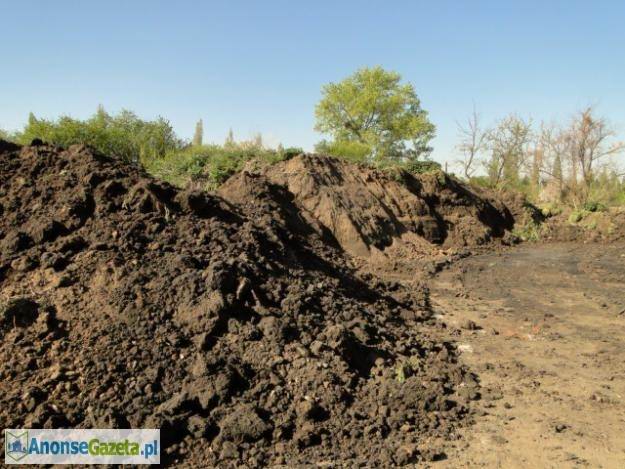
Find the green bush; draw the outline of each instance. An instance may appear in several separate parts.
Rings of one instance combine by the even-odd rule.
[[[315,152],[345,159],[352,162],[362,163],[367,161],[371,154],[371,149],[368,145],[355,141],[328,141],[324,140],[315,145]]]
[[[287,159],[287,160],[292,158],[305,152],[304,151],[303,149],[299,147],[289,147],[287,148],[282,150],[278,150],[278,154],[280,155],[281,159]]]
[[[599,202],[595,201],[587,201],[583,206],[583,210],[584,210],[588,212],[602,212],[607,210],[607,207],[603,204]]]
[[[428,160],[423,160],[421,161],[412,161],[401,164],[404,169],[412,174],[420,174],[438,172],[442,172],[441,169],[442,169],[440,164],[434,161]]]
[[[568,219],[569,223],[578,223],[584,219],[590,212],[586,210],[582,209],[578,209],[572,211]]]
[[[193,183],[207,190],[212,190],[216,188],[232,175],[241,170],[247,161],[256,160],[265,163],[272,164],[285,159],[290,156],[301,153],[300,149],[290,149],[278,151],[265,149],[249,142],[231,143],[226,146],[214,145],[190,146],[181,150],[168,153],[164,158],[152,160],[146,165],[146,169],[154,176],[181,187]]]
[[[523,241],[528,241],[532,242],[539,241],[543,234],[543,225],[535,220],[529,220],[525,225],[521,226],[515,227],[512,234],[519,238]]]
[[[85,120],[79,120],[67,116],[63,116],[56,120],[37,119],[32,113],[24,129],[16,134],[16,139],[19,143],[28,144],[35,139],[40,139],[45,142],[65,147],[75,144],[85,144],[104,154],[118,157],[125,161],[145,164],[156,159],[165,157],[167,153],[182,148],[182,141],[177,138],[169,122],[162,118],[158,118],[153,121],[146,121],[139,118],[132,112],[125,110],[116,115],[110,115],[101,107],[93,116]]]
[[[555,216],[561,214],[563,210],[561,206],[558,204],[554,203],[550,203],[540,207],[541,212],[543,216],[547,218]]]

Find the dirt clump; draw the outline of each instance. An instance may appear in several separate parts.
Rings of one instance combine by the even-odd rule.
[[[328,462],[386,467],[441,456],[432,440],[450,437],[470,416],[466,387],[478,385],[457,361],[455,347],[438,339],[425,291],[353,271],[337,245],[332,243],[330,225],[300,209],[304,203],[270,177],[242,176],[251,199],[227,200],[217,195],[177,189],[148,177],[140,170],[77,145],[65,150],[39,143],[21,148],[0,143],[0,409],[0,424],[5,428],[161,428],[164,463],[201,467],[253,467],[278,464],[297,465]],[[404,222],[439,227],[430,202],[417,202],[409,191],[366,212],[361,222],[371,221],[392,204],[390,225],[380,232],[365,223],[363,243],[385,245],[388,233],[401,233]],[[362,192],[363,200],[373,203],[371,193]]]

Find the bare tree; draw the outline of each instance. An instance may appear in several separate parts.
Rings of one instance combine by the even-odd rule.
[[[531,122],[523,119],[515,114],[511,114],[498,122],[495,128],[489,131],[486,137],[490,158],[486,163],[486,167],[491,184],[496,187],[503,183],[514,184],[518,182],[521,170],[525,167],[527,162],[528,148],[532,138]]]
[[[538,143],[542,150],[542,161],[539,167],[539,171],[549,179],[556,179],[560,184],[564,184],[563,164],[562,162],[567,160],[569,153],[569,141],[560,128],[553,124],[548,125],[543,123],[541,126],[540,133],[537,139]]]
[[[616,135],[604,118],[595,117],[591,106],[575,115],[568,131],[571,162],[581,173],[582,182],[587,189],[593,179],[594,172],[601,163],[622,152],[625,148],[625,142],[610,142]]]
[[[469,180],[477,169],[476,166],[478,163],[479,155],[485,148],[487,134],[481,128],[479,115],[474,107],[471,115],[467,120],[465,125],[457,123],[460,141],[456,148],[462,153],[463,159],[456,161],[462,167],[464,175]]]
[[[530,173],[530,181],[533,192],[538,195],[540,191],[540,186],[541,180],[540,175],[543,158],[544,154],[544,150],[540,144],[537,144],[532,153],[531,166],[529,173]]]
[[[576,204],[585,202],[588,198],[590,186],[599,171],[611,164],[616,156],[625,150],[625,143],[613,141],[615,134],[605,119],[595,117],[593,109],[589,107],[574,115],[567,127],[559,127],[555,125],[543,126],[540,139],[545,152],[545,163],[541,168],[541,172],[558,181],[559,186],[567,191],[569,195]]]

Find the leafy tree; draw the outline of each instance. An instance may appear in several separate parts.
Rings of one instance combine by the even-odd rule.
[[[201,118],[196,124],[193,140],[193,145],[196,146],[201,146],[203,142],[203,122]]]
[[[435,134],[435,127],[428,119],[427,112],[421,108],[420,101],[411,83],[402,84],[399,73],[387,71],[378,66],[373,68],[363,68],[339,83],[330,83],[323,88],[323,96],[315,111],[317,121],[315,129],[323,133],[330,133],[336,142],[354,142],[369,149],[369,158],[375,160],[389,159],[399,161],[416,160],[432,152],[429,143]]]

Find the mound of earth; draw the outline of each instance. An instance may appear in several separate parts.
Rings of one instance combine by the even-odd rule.
[[[299,198],[267,177],[241,176],[253,198],[236,204],[203,192],[181,191],[147,177],[142,171],[79,146],[64,150],[42,144],[21,148],[0,142],[0,426],[7,428],[161,428],[164,463],[199,467],[252,467],[280,464],[291,466],[328,462],[350,465],[386,467],[437,457],[439,449],[431,441],[448,437],[469,417],[469,401],[480,396],[475,379],[456,362],[455,348],[438,340],[424,292],[350,271],[339,249],[325,239],[330,235],[323,219],[299,212]],[[441,229],[429,201],[415,208],[399,195],[392,213],[404,213],[422,221],[421,229],[448,239],[450,228]],[[368,224],[366,242],[386,243],[383,233]],[[400,218],[385,226],[389,233],[401,232]],[[372,207],[363,217],[365,221],[380,213]],[[332,168],[327,175],[349,176]],[[349,203],[346,192],[339,200]],[[369,191],[362,194],[372,203]]]
[[[364,258],[377,257],[384,253],[392,257],[397,253],[391,248],[407,244],[430,254],[433,248],[453,248],[482,245],[496,238],[503,238],[513,226],[514,220],[503,204],[498,206],[470,190],[468,186],[443,173],[415,176],[407,172],[400,172],[395,177],[378,170],[326,156],[303,154],[283,162],[257,169],[270,183],[283,187],[303,213],[316,220],[347,253]],[[230,179],[220,190],[223,197],[230,198],[245,190],[245,171]]]
[[[602,211],[590,212],[578,212],[577,218],[571,209],[565,210],[559,214],[548,218],[542,228],[543,237],[551,241],[561,241],[606,242],[610,243],[625,240],[625,209],[622,207],[611,207]]]

